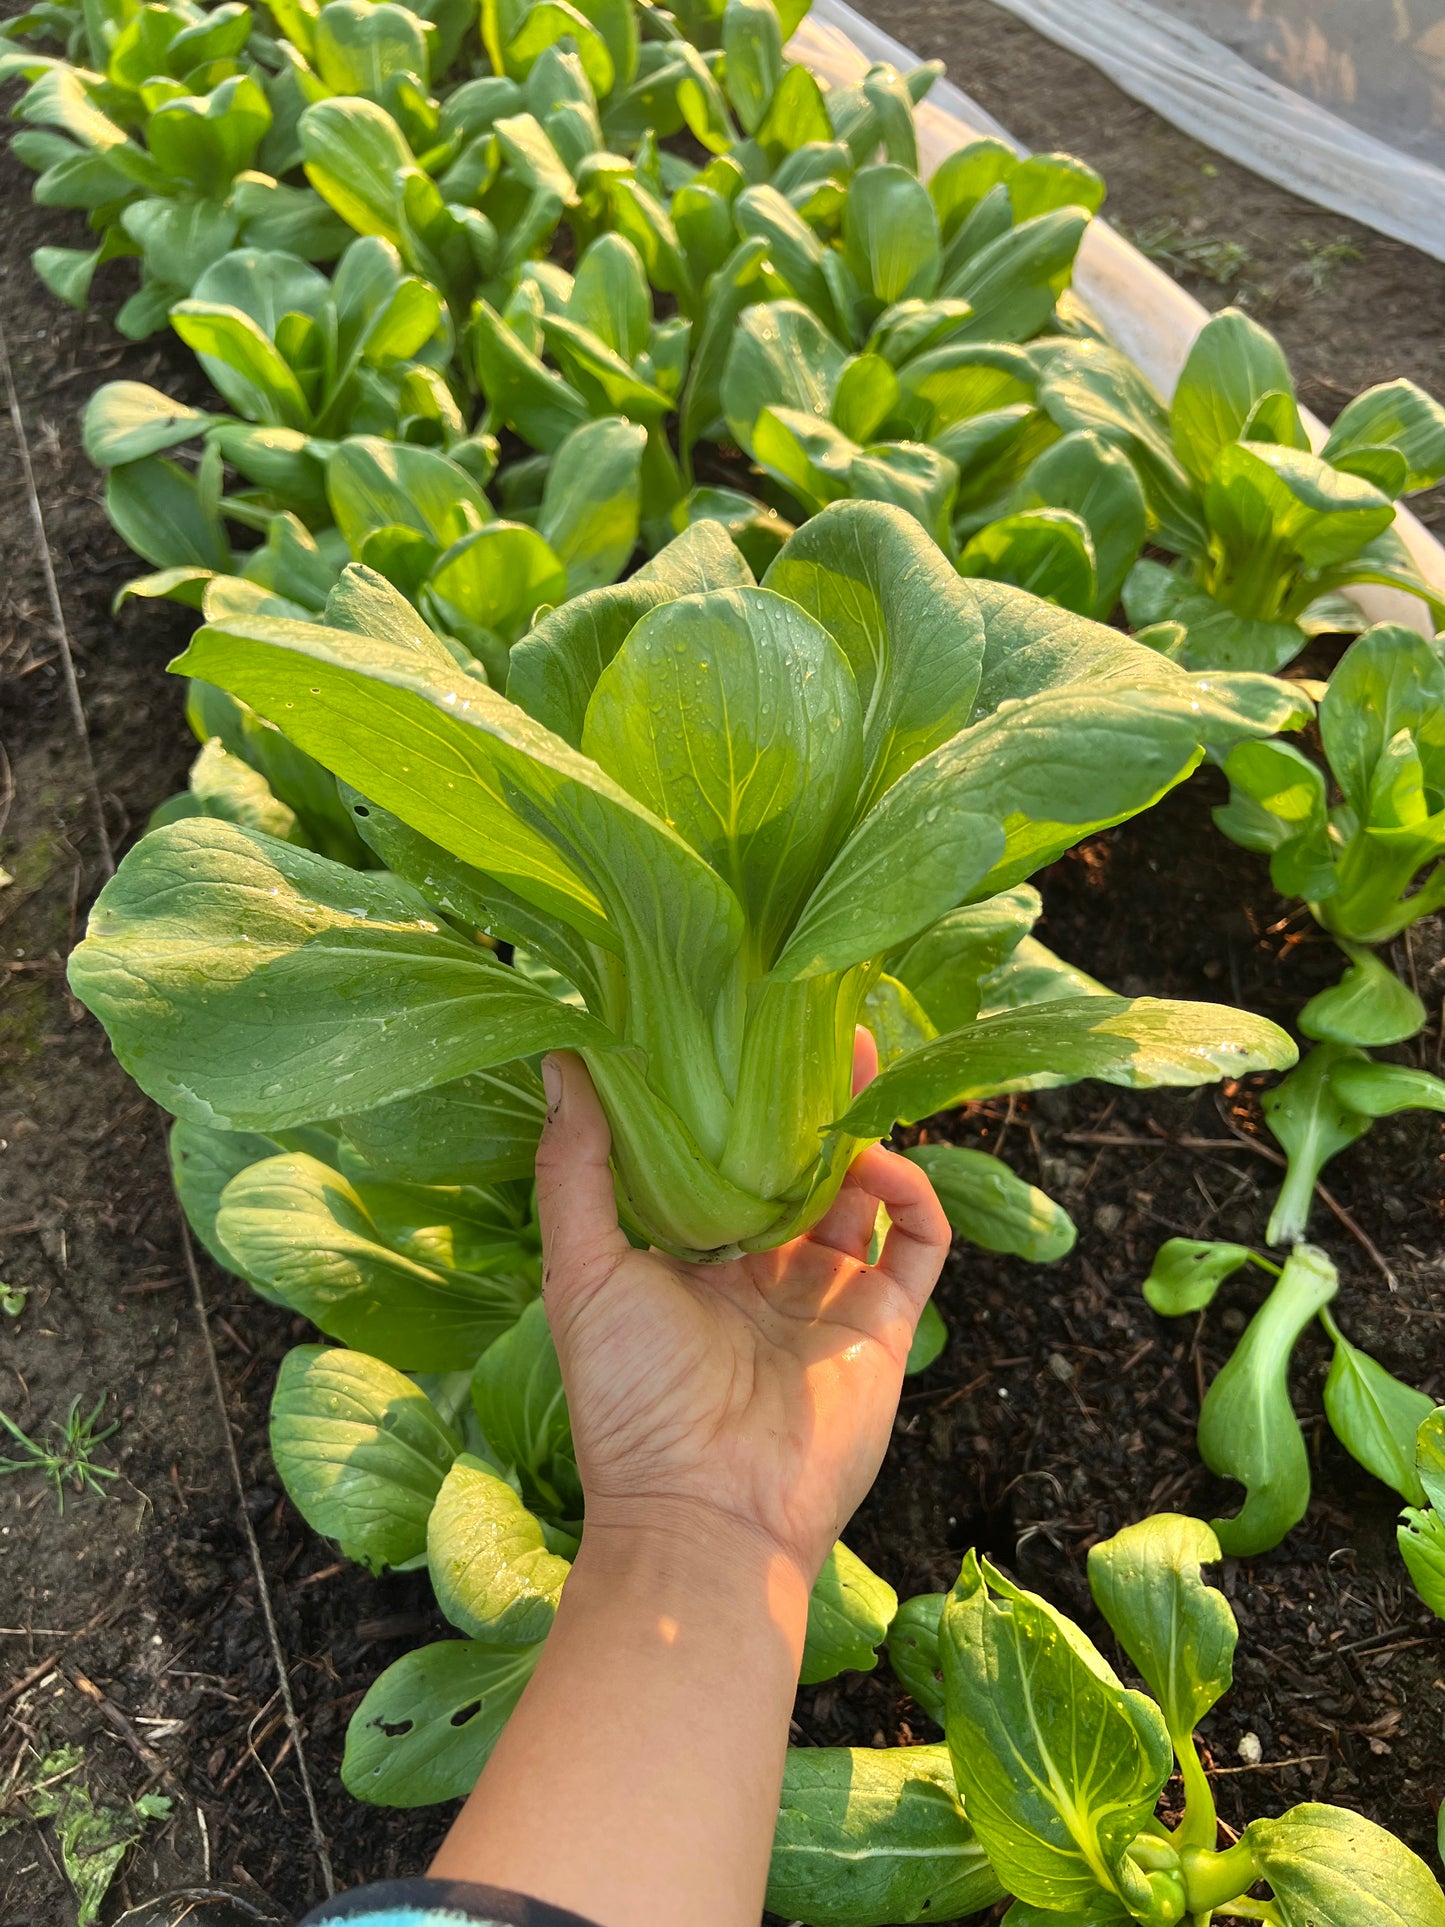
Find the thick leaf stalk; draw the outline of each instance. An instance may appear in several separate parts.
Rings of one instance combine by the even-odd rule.
[[[1289,1370],[1294,1346],[1310,1321],[1338,1293],[1338,1274],[1326,1254],[1311,1245],[1297,1245],[1264,1305],[1252,1319],[1229,1361],[1212,1382],[1200,1412],[1198,1439],[1201,1455],[1215,1473],[1238,1480],[1247,1489],[1244,1503],[1236,1516],[1211,1522],[1221,1548],[1232,1556],[1245,1557],[1272,1549],[1305,1516],[1311,1489],[1308,1451],[1290,1399]]]
[[[1286,1175],[1271,1214],[1265,1237],[1271,1245],[1292,1245],[1304,1238],[1320,1173],[1327,1162],[1367,1130],[1371,1120],[1343,1103],[1332,1085],[1332,1071],[1350,1058],[1363,1060],[1363,1054],[1346,1045],[1322,1044],[1315,1047],[1289,1076],[1265,1095],[1263,1106],[1268,1126],[1287,1154]]]

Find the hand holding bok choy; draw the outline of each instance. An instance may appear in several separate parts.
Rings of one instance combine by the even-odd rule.
[[[607,1120],[579,1058],[560,1053],[543,1061],[552,1106],[538,1152],[538,1209],[543,1241],[544,1298],[564,1381],[590,1533],[642,1516],[739,1524],[812,1584],[842,1527],[870,1486],[882,1458],[915,1327],[947,1251],[952,1231],[926,1176],[916,1165],[874,1146],[855,1161],[829,1209],[804,1239],[703,1269],[632,1247],[616,1222]],[[867,1084],[878,1061],[865,1032],[855,1045],[853,1082]],[[881,1202],[890,1222],[876,1264],[867,1263]]]

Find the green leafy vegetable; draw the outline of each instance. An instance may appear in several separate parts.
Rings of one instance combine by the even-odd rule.
[[[1158,1700],[1185,1782],[1187,1806],[1179,1840],[1202,1848],[1214,1845],[1214,1803],[1193,1740],[1194,1729],[1231,1686],[1237,1627],[1226,1598],[1202,1580],[1201,1566],[1219,1561],[1222,1551],[1213,1530],[1198,1521],[1177,1515],[1156,1515],[1094,1547],[1089,1554],[1089,1577],[1092,1594],[1118,1640]]]
[[[1209,1468],[1246,1486],[1245,1502],[1237,1515],[1211,1522],[1221,1548],[1235,1557],[1270,1550],[1304,1515],[1310,1499],[1309,1458],[1290,1399],[1288,1373],[1294,1346],[1308,1323],[1334,1296],[1339,1286],[1334,1265],[1315,1246],[1297,1245],[1262,1308],[1251,1321],[1230,1360],[1211,1383],[1200,1413],[1198,1440],[1201,1454]]]
[[[1427,1019],[1424,1007],[1416,993],[1408,988],[1372,950],[1342,940],[1341,945],[1351,962],[1338,984],[1313,996],[1299,1014],[1298,1028],[1313,1039],[1374,1048],[1402,1042],[1418,1033]]]
[[[1278,724],[1294,709],[1285,693],[1215,677],[1206,688],[1158,658],[1083,622],[1037,653],[1036,604],[1004,602],[996,631],[971,617],[948,654],[913,645],[910,564],[932,575],[935,554],[909,517],[875,504],[826,515],[773,566],[790,587],[708,589],[635,615],[619,591],[605,659],[574,616],[557,634],[586,700],[579,754],[535,719],[461,671],[440,643],[263,616],[220,619],[200,632],[179,667],[229,690],[369,799],[416,834],[388,856],[415,885],[361,879],[310,854],[205,818],[170,824],[133,852],[100,903],[71,980],[114,1029],[127,1067],[185,1116],[265,1131],[387,1104],[536,1051],[569,1045],[585,1053],[612,1119],[620,1192],[632,1221],[673,1250],[706,1252],[774,1243],[817,1219],[859,1144],[960,1099],[1096,1076],[1127,1084],[1188,1083],[1288,1059],[1286,1040],[1264,1021],[1203,1006],[1087,996],[1005,1013],[933,1039],[897,1059],[850,1109],[844,1048],[881,957],[965,901],[997,894],[1093,828],[1141,809],[1193,767],[1202,738],[1232,740]],[[440,866],[461,864],[480,925],[534,946],[580,990],[586,1009],[557,1001],[428,914]],[[865,529],[879,600],[830,633],[832,556],[847,571]],[[916,679],[954,692],[927,733]],[[248,1009],[276,1015],[259,1075]],[[1126,700],[1099,671],[1138,665]],[[356,992],[338,1008],[335,987],[356,972]]]
[[[291,1350],[283,1362],[271,1404],[270,1451],[288,1493],[312,1528],[337,1541],[344,1554],[377,1570],[408,1563],[426,1550],[428,1519],[462,1441],[416,1385],[399,1372],[364,1353],[310,1345]]]
[[[924,1307],[915,1330],[905,1365],[905,1375],[911,1376],[926,1370],[941,1356],[947,1345],[948,1333],[946,1322],[931,1299]]]
[[[1264,1095],[1263,1106],[1268,1127],[1287,1153],[1287,1174],[1269,1221],[1267,1240],[1272,1245],[1291,1244],[1304,1236],[1318,1176],[1325,1163],[1366,1131],[1370,1119],[1346,1104],[1334,1086],[1334,1072],[1349,1061],[1366,1062],[1362,1054],[1345,1045],[1325,1044],[1314,1046],[1295,1071]]]
[[[1281,745],[1240,746],[1226,761],[1232,799],[1215,820],[1235,841],[1270,855],[1273,880],[1286,893],[1306,896],[1323,926],[1352,947],[1385,942],[1445,901],[1445,812],[1445,666],[1433,646],[1411,629],[1381,623],[1360,636],[1341,659],[1320,706],[1321,745],[1343,801],[1330,810],[1317,766]],[[1387,990],[1373,1025],[1396,1029],[1413,1007]],[[1352,1016],[1357,1024],[1366,1012],[1365,984],[1352,984]],[[1293,761],[1293,780],[1282,780],[1285,754]],[[1394,1041],[1361,1035],[1346,1042]],[[1358,948],[1347,949],[1358,967]]]
[[[1416,1438],[1414,1473],[1429,1504],[1409,1507],[1402,1513],[1396,1539],[1410,1576],[1427,1607],[1445,1620],[1445,1406],[1432,1411],[1421,1423]]]
[[[831,1678],[842,1670],[871,1671],[877,1663],[877,1648],[887,1636],[898,1606],[896,1593],[840,1541],[834,1547],[811,1593],[800,1680],[805,1685]]]
[[[1325,1410],[1333,1431],[1360,1464],[1398,1492],[1410,1506],[1422,1506],[1427,1498],[1415,1464],[1417,1434],[1434,1407],[1430,1397],[1398,1381],[1369,1355],[1351,1345],[1326,1309],[1320,1317],[1334,1344],[1334,1357],[1324,1390]]]
[[[342,1781],[355,1797],[376,1805],[408,1808],[463,1797],[472,1787],[533,1671],[540,1648],[534,1644],[496,1644],[474,1640],[445,1640],[413,1650],[389,1666],[369,1688],[349,1723],[342,1767]]]
[[[1169,1317],[1206,1309],[1223,1282],[1256,1257],[1248,1247],[1173,1237],[1161,1246],[1155,1256],[1151,1270],[1142,1287],[1145,1298],[1156,1312]]]
[[[227,1184],[216,1219],[216,1235],[241,1268],[265,1293],[310,1318],[322,1330],[403,1370],[452,1370],[504,1334],[538,1290],[537,1259],[487,1193],[396,1185],[360,1178],[354,1183],[319,1159],[302,1154],[278,1156],[249,1166]]]
[[[1330,1921],[1349,1927],[1445,1918],[1445,1896],[1423,1862],[1390,1835],[1352,1812],[1311,1804],[1250,1823],[1234,1845],[1217,1851],[1218,1816],[1195,1730],[1230,1688],[1238,1630],[1229,1602],[1202,1574],[1222,1556],[1216,1533],[1198,1520],[1157,1514],[1094,1546],[1088,1559],[1091,1589],[1111,1628],[1158,1701],[1127,1690],[1076,1624],[969,1552],[952,1594],[920,1596],[901,1607],[889,1638],[890,1659],[909,1690],[948,1727],[947,1751],[962,1809],[951,1832],[961,1856],[967,1829],[1013,1902],[1006,1919],[1023,1927],[1125,1927],[1130,1921],[1160,1927],[1236,1915],[1299,1927]],[[808,1787],[818,1804],[793,1817],[786,1790],[778,1852],[833,1849],[850,1872],[819,1864],[815,1899],[790,1885],[770,1889],[770,1902],[811,1921],[868,1927],[928,1917],[920,1890],[883,1885],[912,1845],[926,1866],[950,1835],[941,1810],[931,1832],[894,1792],[934,1749],[901,1748],[865,1755],[873,1799],[845,1800],[854,1773],[845,1754],[805,1751],[790,1756],[788,1786]],[[1172,1752],[1183,1772],[1186,1804],[1177,1824],[1154,1814]],[[1273,1891],[1265,1901],[1254,1896],[1262,1878]]]
[[[1069,1621],[970,1554],[942,1615],[940,1636],[949,1750],[970,1821],[1004,1886],[1028,1905],[1065,1914],[1085,1913],[1107,1899],[1123,1903],[1148,1891],[1149,1881],[1126,1863],[1127,1847],[1146,1828],[1169,1770],[1170,1748],[1163,1720],[1151,1702],[1123,1688],[1102,1657]]]
[[[1078,1233],[1065,1210],[1041,1191],[1019,1179],[1004,1163],[988,1154],[950,1145],[923,1145],[906,1154],[926,1172],[956,1233],[987,1249],[1009,1253],[1041,1264],[1062,1257],[1073,1248]]]
[[[904,1602],[898,1609],[888,1632],[887,1645],[889,1661],[895,1673],[923,1710],[941,1726],[945,1720],[945,1696],[940,1648],[940,1625],[947,1594],[921,1594]]]
[[[1124,607],[1137,628],[1168,621],[1183,624],[1178,658],[1193,667],[1280,669],[1320,627],[1339,626],[1338,592],[1355,583],[1386,582],[1435,602],[1393,529],[1395,497],[1438,477],[1445,454],[1436,404],[1408,384],[1385,384],[1350,405],[1380,433],[1380,443],[1360,444],[1349,426],[1314,454],[1299,414],[1287,362],[1273,338],[1239,309],[1214,315],[1196,337],[1167,412],[1116,352],[1097,343],[1063,344],[1050,358],[1039,399],[1060,429],[1090,429],[1126,452],[1137,470],[1161,543],[1181,558],[1172,569],[1150,560],[1137,563],[1124,584]]]
[[[1339,940],[1350,967],[1300,1018],[1318,1048],[1266,1103],[1292,1164],[1271,1236],[1297,1235],[1322,1162],[1381,1114],[1445,1104],[1439,1078],[1363,1054],[1416,1034],[1425,1012],[1372,951],[1441,904],[1444,691],[1436,646],[1401,629],[1373,629],[1347,653],[1320,708],[1326,768],[1281,741],[1309,704],[1266,677],[1317,631],[1355,623],[1338,591],[1361,581],[1426,593],[1394,528],[1395,500],[1445,472],[1445,412],[1408,382],[1359,396],[1312,453],[1277,344],[1233,311],[1202,331],[1167,412],[1068,290],[1103,181],[1080,161],[976,141],[920,181],[917,108],[938,70],[883,65],[829,91],[786,54],[806,0],[683,0],[670,14],[626,0],[273,1],[263,16],[235,0],[44,0],[6,30],[0,76],[22,82],[16,145],[41,205],[88,215],[89,245],[37,249],[35,270],[59,298],[83,305],[103,264],[134,262],[118,328],[136,338],[169,324],[217,393],[192,407],[132,381],[100,389],[84,424],[114,524],[152,570],[121,593],[199,608],[207,622],[183,660],[200,754],[100,902],[72,975],[142,1084],[175,1111],[172,1168],[191,1225],[215,1259],[346,1347],[301,1346],[284,1363],[272,1418],[277,1469],[306,1519],[375,1570],[427,1560],[439,1603],[463,1636],[406,1656],[376,1682],[353,1718],[343,1776],[365,1800],[414,1805],[467,1791],[531,1672],[578,1544],[583,1498],[539,1281],[530,1191],[544,1049],[582,1050],[613,1122],[619,1199],[631,1231],[695,1258],[773,1245],[817,1221],[861,1145],[952,1104],[1096,1076],[1124,1086],[1189,1083],[1292,1062],[1284,1033],[1244,1012],[1118,997],[1036,941],[1030,873],[1157,800],[1205,755],[1226,764],[1232,799],[1218,817]],[[1431,1922],[1439,1893],[1411,1855],[1327,1809],[1299,1809],[1219,1855],[1190,1728],[1225,1687],[1234,1621],[1199,1569],[1219,1550],[1205,1526],[1164,1519],[1094,1549],[1095,1590],[1165,1710],[1125,1691],[1070,1622],[971,1558],[954,1596],[906,1603],[839,1544],[811,1599],[803,1677],[873,1667],[880,1643],[954,1747],[790,1755],[769,1904],[819,1926],[936,1918],[991,1905],[1015,1884],[1011,1927],[1201,1920],[1236,1903],[1271,1919],[1370,1922],[1396,1891]],[[1285,1371],[1315,1259],[1298,1252],[1205,1407],[1251,1491],[1226,1544],[1275,1528],[1300,1498]],[[1438,1443],[1421,1401],[1327,1323],[1336,1349],[1325,1405],[1347,1446],[1409,1499],[1400,1544],[1427,1598],[1445,1598]],[[992,1158],[937,1142],[915,1151],[964,1236],[1041,1263],[1073,1245],[1067,1214]],[[1245,1250],[1170,1241],[1145,1288],[1160,1311],[1201,1308]],[[1153,1816],[1168,1729],[1190,1796],[1175,1835]],[[884,1072],[854,1100],[848,1066],[856,1021],[874,1029]],[[110,1875],[117,1854],[75,1804],[57,1819]],[[946,1338],[930,1306],[908,1362],[922,1370]],[[1101,627],[1121,599],[1148,647]]]
[[[792,1748],[788,1753],[767,1891],[768,1910],[817,1927],[864,1927],[962,1916],[993,1904],[1004,1892],[965,1816],[945,1746],[884,1749]]]
[[[548,1548],[545,1525],[528,1510],[507,1479],[482,1459],[465,1453],[452,1464],[430,1510],[425,1539],[427,1562],[439,1605],[452,1624],[471,1637],[491,1644],[526,1645],[542,1641],[550,1629],[569,1563]]]
[[[1269,1882],[1277,1915],[1286,1927],[1309,1927],[1316,1922],[1340,1923],[1340,1927],[1368,1927],[1368,1923],[1394,1918],[1432,1927],[1445,1923],[1445,1893],[1421,1860],[1392,1835],[1363,1816],[1334,1807],[1305,1803],[1278,1819],[1253,1820],[1245,1835],[1261,1875]]]

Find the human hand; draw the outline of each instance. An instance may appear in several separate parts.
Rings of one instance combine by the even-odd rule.
[[[560,1054],[543,1061],[549,1111],[536,1162],[547,1312],[559,1357],[586,1502],[584,1537],[539,1661],[489,1763],[430,1871],[439,1877],[493,1881],[614,1927],[749,1927],[761,1914],[811,1586],[833,1542],[874,1477],[887,1443],[912,1334],[948,1249],[949,1228],[922,1170],[875,1147],[858,1159],[831,1209],[810,1234],[776,1250],[709,1267],[630,1247],[617,1222],[607,1120],[581,1059]],[[894,1220],[877,1265],[865,1262],[880,1200]],[[855,1087],[877,1068],[871,1041],[860,1034]]]
[[[589,1525],[671,1522],[709,1536],[739,1527],[789,1563],[809,1588],[835,1540],[877,1474],[889,1437],[913,1333],[949,1248],[950,1228],[922,1170],[877,1146],[857,1158],[834,1204],[809,1234],[779,1248],[706,1267],[630,1247],[617,1222],[607,1120],[582,1060],[568,1052],[544,1060],[549,1110],[537,1157],[537,1192],[544,1253],[544,1297],[565,1385]],[[854,1078],[859,1089],[877,1069],[873,1041],[860,1031]],[[877,1264],[866,1263],[880,1201],[893,1221]]]

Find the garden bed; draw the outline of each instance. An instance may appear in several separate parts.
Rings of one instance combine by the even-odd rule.
[[[11,801],[0,861],[16,880],[0,893],[0,1279],[30,1296],[0,1336],[4,1408],[31,1433],[78,1397],[121,1423],[98,1457],[123,1473],[106,1500],[68,1495],[64,1520],[33,1476],[0,1483],[0,1623],[5,1627],[1,1782],[26,1746],[82,1745],[92,1799],[117,1807],[152,1786],[175,1802],[128,1859],[109,1907],[206,1876],[304,1910],[323,1880],[222,1436],[166,1170],[162,1119],[113,1063],[101,1031],[64,992],[62,965],[102,873],[89,796],[51,634],[13,435],[0,429],[0,666]],[[892,1454],[849,1540],[903,1594],[948,1584],[973,1543],[1096,1628],[1082,1567],[1088,1544],[1153,1509],[1212,1511],[1221,1495],[1193,1448],[1198,1398],[1259,1288],[1228,1285],[1202,1330],[1156,1319],[1137,1289],[1156,1245],[1169,1234],[1260,1240],[1271,1183],[1251,1092],[1129,1095],[1089,1087],[962,1112],[946,1129],[1010,1159],[1067,1203],[1082,1228],[1076,1252],[1045,1271],[961,1249],[940,1287],[950,1348],[906,1393]],[[1438,334],[1445,270],[1211,159],[1084,67],[977,0],[937,9],[905,0],[877,16],[923,56],[943,55],[956,78],[1027,140],[1080,152],[1110,179],[1110,216],[1173,258],[1209,305],[1243,297],[1284,341],[1305,401],[1326,417],[1365,384],[1401,373],[1439,388]],[[1395,1555],[1392,1502],[1318,1425],[1313,1432],[1318,1498],[1280,1552],[1224,1571],[1242,1630],[1237,1690],[1206,1726],[1225,1821],[1315,1795],[1361,1808],[1427,1851],[1445,1781],[1445,1651]],[[110,837],[121,849],[182,780],[193,750],[160,667],[185,622],[156,604],[110,616],[109,598],[130,566],[77,443],[78,407],[102,375],[155,381],[174,393],[197,376],[180,348],[120,345],[104,315],[76,316],[38,289],[27,257],[65,218],[29,207],[27,177],[8,155],[0,165],[0,304],[78,666]],[[200,1280],[337,1884],[417,1867],[446,1824],[444,1811],[379,1815],[352,1802],[336,1776],[346,1721],[368,1681],[405,1648],[444,1630],[424,1575],[376,1580],[336,1562],[283,1499],[265,1451],[265,1411],[277,1362],[303,1328],[203,1261]],[[1213,779],[1202,776],[1134,824],[1095,840],[1041,877],[1049,944],[1124,992],[1229,998],[1286,1022],[1338,969],[1331,948],[1271,893],[1263,864],[1212,832]],[[1445,1397],[1439,1124],[1420,1113],[1384,1122],[1328,1176],[1349,1225],[1320,1212],[1313,1232],[1339,1263],[1348,1329],[1390,1369]],[[801,1694],[796,1740],[867,1745],[935,1735],[883,1668]],[[0,1838],[0,1927],[74,1918],[48,1834],[21,1829]],[[1435,1065],[1444,974],[1439,919],[1417,926],[1406,958],[1436,1019],[1413,1049]],[[1324,1349],[1305,1344],[1295,1386],[1298,1409],[1317,1413]],[[1261,1742],[1258,1767],[1239,1756],[1245,1730]]]

